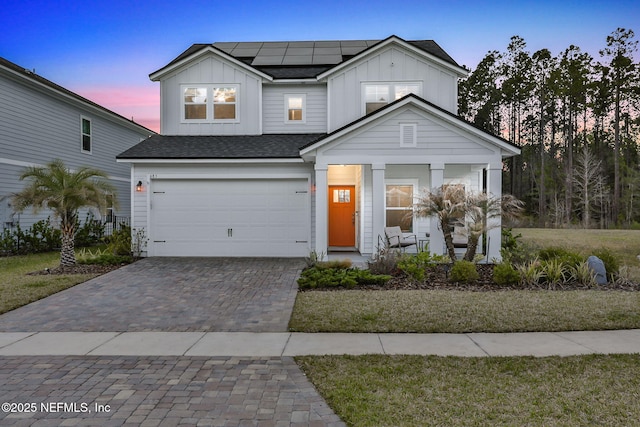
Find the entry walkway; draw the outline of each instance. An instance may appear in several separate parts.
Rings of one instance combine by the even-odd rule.
[[[640,353],[640,328],[635,330],[555,332],[439,334],[396,334],[298,333],[206,332],[16,332],[0,333],[0,356],[40,356],[49,355],[98,356],[196,356],[219,357],[280,357],[314,355],[329,355],[394,354],[474,357],[493,356],[564,356],[590,354]]]

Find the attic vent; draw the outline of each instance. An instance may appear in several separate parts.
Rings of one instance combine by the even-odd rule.
[[[417,147],[417,123],[400,123],[400,147]]]

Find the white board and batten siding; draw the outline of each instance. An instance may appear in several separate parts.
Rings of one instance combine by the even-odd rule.
[[[228,61],[210,54],[196,61],[163,78],[161,82],[161,133],[165,135],[255,135],[261,133],[262,113],[262,78]],[[237,120],[214,123],[187,122],[182,119],[182,88],[186,85],[196,86],[200,84],[208,86],[222,84],[237,85]]]
[[[311,174],[307,165],[295,165],[284,167],[257,166],[251,170],[243,165],[219,166],[215,168],[202,165],[190,170],[178,167],[154,168],[154,175],[148,175],[148,187],[144,193],[137,193],[135,204],[137,208],[134,220],[137,227],[145,227],[148,231],[149,241],[148,256],[260,256],[303,257],[308,255],[311,247]],[[144,178],[142,172],[144,168],[137,164],[135,169],[136,177]]]
[[[398,47],[392,46],[373,55],[365,56],[350,67],[328,77],[327,85],[328,89],[329,131],[337,129],[357,119],[363,115],[362,90],[362,83],[387,83],[416,82],[420,83],[422,87],[422,93],[417,95],[452,113],[457,113],[457,75],[453,72],[440,65],[418,57],[414,54]]]

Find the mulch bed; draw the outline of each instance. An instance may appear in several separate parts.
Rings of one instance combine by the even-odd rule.
[[[640,291],[640,284],[622,280],[594,287],[587,286],[576,282],[550,287],[546,285],[531,285],[527,286],[518,284],[510,285],[499,285],[493,282],[493,264],[477,264],[476,267],[480,277],[477,281],[466,283],[451,282],[445,269],[441,267],[437,267],[430,270],[426,279],[421,283],[402,276],[394,277],[384,285],[368,285],[357,289],[366,290],[446,290],[479,292],[521,290],[557,290],[561,291],[576,290],[619,291]],[[345,290],[346,288],[340,287],[336,288],[316,288],[308,291],[324,291]]]

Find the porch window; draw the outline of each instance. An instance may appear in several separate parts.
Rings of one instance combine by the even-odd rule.
[[[385,199],[386,203],[385,211],[386,223],[386,227],[399,226],[403,232],[413,232],[413,217],[411,214],[413,206],[414,184],[396,184],[386,183],[386,195]]]
[[[418,82],[403,83],[363,83],[364,114],[369,114],[385,106],[386,105],[411,93],[421,96],[422,92],[422,85]]]
[[[304,123],[306,116],[306,94],[285,94],[285,123]]]

